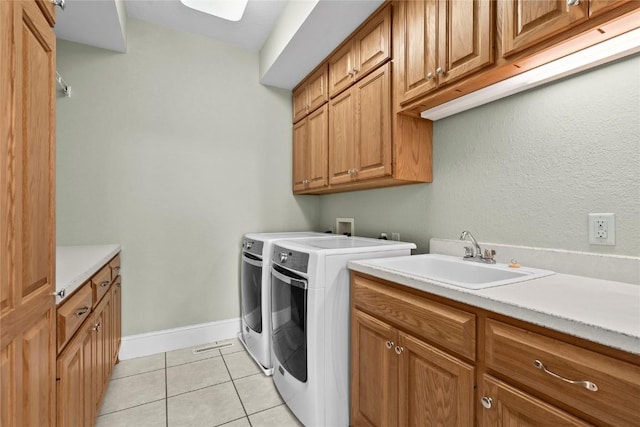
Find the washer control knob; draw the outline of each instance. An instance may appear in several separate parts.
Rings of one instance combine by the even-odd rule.
[[[283,263],[287,261],[288,257],[287,253],[285,252],[281,252],[279,257],[281,262]]]
[[[247,241],[246,244],[246,248],[249,249],[252,247],[253,243],[252,241]]]

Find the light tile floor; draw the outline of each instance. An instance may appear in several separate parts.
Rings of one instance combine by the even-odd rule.
[[[271,377],[264,376],[258,367],[238,340],[230,340],[215,344],[231,343],[233,345],[197,354],[190,348],[122,361],[115,367],[95,427],[211,427],[217,426],[236,427],[297,427],[302,426],[284,404],[275,387]]]

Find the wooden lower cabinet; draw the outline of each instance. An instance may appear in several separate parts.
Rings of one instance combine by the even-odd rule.
[[[483,393],[482,400],[483,409],[481,415],[481,425],[488,427],[509,427],[513,426],[524,427],[553,426],[558,427],[586,427],[591,425],[553,406],[527,394],[511,386],[488,375],[484,375],[482,386]]]
[[[353,271],[351,281],[351,423],[355,426],[474,426],[487,427],[590,426],[640,427],[640,355],[628,353],[475,307]]]
[[[82,312],[83,322],[66,345],[61,348],[57,358],[57,427],[90,427],[94,425],[114,367],[118,360],[121,337],[121,279],[118,268],[111,268],[112,274],[109,278],[111,285],[101,294],[102,296],[88,316]],[[69,312],[65,305],[77,305],[77,297],[91,292],[93,280],[89,280],[58,306],[57,310],[65,314]],[[58,321],[68,319],[68,316],[58,316]],[[84,311],[79,309],[76,314]]]
[[[389,325],[382,320],[355,309],[352,316],[352,425],[357,426],[424,426],[435,425],[464,427],[473,425],[474,367],[465,363],[457,358]]]

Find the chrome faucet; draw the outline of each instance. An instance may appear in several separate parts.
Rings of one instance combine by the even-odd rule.
[[[477,241],[474,237],[469,231],[465,230],[460,234],[460,240],[466,240],[467,238],[473,243],[473,247],[469,246],[465,246],[465,254],[463,258],[464,260],[495,264],[494,255],[496,254],[495,250],[491,249],[485,249],[484,254]]]

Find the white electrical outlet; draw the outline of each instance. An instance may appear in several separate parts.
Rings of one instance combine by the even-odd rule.
[[[588,216],[589,238],[589,243],[596,245],[615,245],[615,213],[589,213]]]

